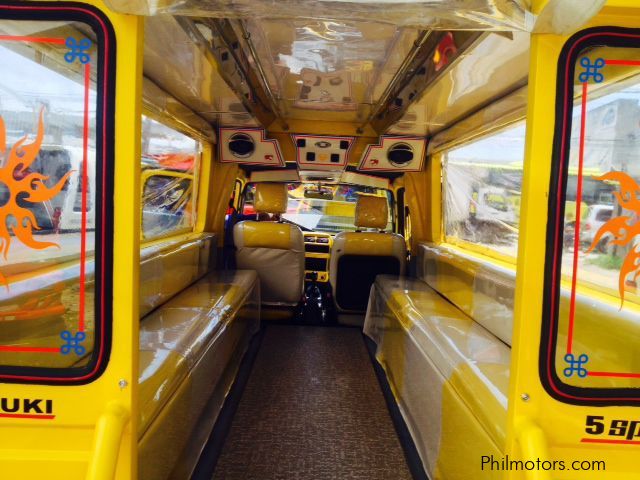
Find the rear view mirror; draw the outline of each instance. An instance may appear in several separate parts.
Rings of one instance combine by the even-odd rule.
[[[304,191],[304,197],[307,198],[312,199],[333,200],[334,196],[332,188],[320,187],[315,188],[306,188]]]

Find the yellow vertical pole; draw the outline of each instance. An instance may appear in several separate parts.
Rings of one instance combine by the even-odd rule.
[[[115,478],[126,480],[137,478],[138,366],[139,340],[139,284],[141,205],[140,176],[142,95],[144,18],[128,15],[116,15],[110,13],[117,36],[115,150],[114,190],[115,196],[114,206],[113,325],[113,342],[111,364],[116,374],[114,381],[118,386],[118,391],[127,397],[125,403],[117,398],[111,399],[128,408],[129,421],[124,429]]]

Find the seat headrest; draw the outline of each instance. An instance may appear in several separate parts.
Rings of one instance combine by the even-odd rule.
[[[256,186],[254,201],[254,208],[259,213],[281,214],[286,212],[288,203],[288,196],[287,185],[283,183],[258,183]]]
[[[355,223],[356,227],[371,228],[382,230],[386,228],[388,221],[388,202],[386,197],[373,196],[360,194],[357,200],[355,214]]]

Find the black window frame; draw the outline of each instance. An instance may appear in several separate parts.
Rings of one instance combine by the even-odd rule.
[[[55,21],[83,23],[92,29],[96,37],[97,63],[96,102],[96,187],[95,196],[96,206],[94,262],[95,319],[94,346],[88,363],[81,367],[58,368],[46,367],[0,366],[0,382],[49,385],[79,385],[93,382],[103,374],[108,364],[112,342],[112,306],[113,288],[112,284],[113,256],[113,197],[114,163],[116,38],[113,27],[107,16],[99,9],[90,5],[74,2],[6,2],[0,5],[0,20],[25,21]]]
[[[597,27],[583,30],[575,34],[565,43],[558,61],[558,73],[556,85],[556,102],[551,176],[550,180],[544,278],[543,312],[539,364],[539,375],[543,386],[549,395],[559,401],[573,405],[596,406],[637,406],[640,401],[640,388],[625,388],[621,389],[576,387],[563,382],[557,374],[556,359],[558,344],[558,322],[561,287],[561,271],[563,238],[565,225],[564,218],[570,155],[570,142],[572,126],[572,112],[574,107],[575,69],[580,56],[587,48],[600,46],[624,48],[636,48],[640,51],[640,29],[617,27]]]

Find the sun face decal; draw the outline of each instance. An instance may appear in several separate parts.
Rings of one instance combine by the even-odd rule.
[[[624,172],[613,171],[596,178],[598,180],[619,183],[620,191],[614,193],[619,205],[624,209],[633,212],[633,216],[621,215],[617,217],[613,217],[600,227],[587,253],[593,251],[605,235],[610,235],[611,239],[606,244],[624,246],[632,244],[632,246],[625,258],[621,267],[619,275],[618,286],[621,302],[620,309],[623,305],[625,292],[625,281],[630,274],[634,273],[633,278],[634,282],[640,275],[640,245],[633,245],[632,243],[635,237],[640,234],[640,187],[633,178]]]
[[[27,144],[27,135],[18,140],[7,154],[6,137],[6,131],[4,121],[0,115],[0,160],[0,186],[8,192],[8,198],[0,202],[0,253],[6,261],[8,257],[13,235],[26,246],[33,249],[40,250],[51,247],[59,247],[57,243],[50,242],[36,241],[34,237],[34,230],[41,230],[34,213],[18,203],[28,202],[33,204],[45,202],[54,198],[63,188],[72,171],[67,172],[54,186],[48,187],[45,183],[50,177],[37,173],[31,172],[30,167],[37,158],[44,135],[43,109],[40,111],[37,134],[33,143]],[[6,279],[0,270],[0,283],[7,284]]]

